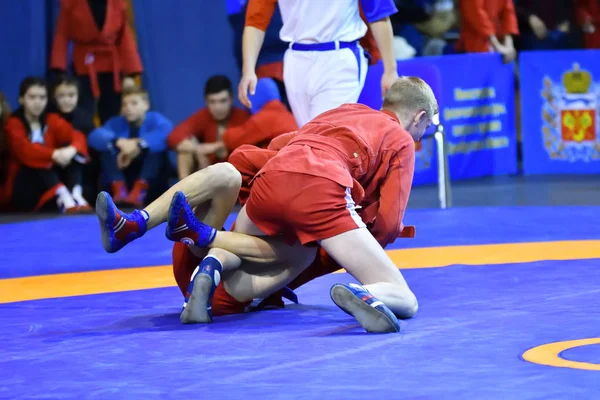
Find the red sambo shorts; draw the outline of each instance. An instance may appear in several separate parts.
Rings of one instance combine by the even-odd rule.
[[[254,224],[266,234],[272,236],[282,234],[287,242],[291,244],[295,243],[297,237],[303,245],[320,240],[332,237],[351,230],[366,226],[355,210],[355,204],[352,198],[350,188],[346,188],[329,179],[300,173],[273,171],[266,171],[254,179],[246,206],[247,215]]]
[[[200,263],[201,259],[197,257],[191,252],[186,244],[178,242],[174,244],[172,252],[173,272],[176,281],[183,295],[185,295],[193,273],[196,268]],[[241,302],[237,300],[226,291],[223,286],[223,282],[221,280],[215,291],[212,303],[212,314],[216,316],[243,313],[252,302]]]

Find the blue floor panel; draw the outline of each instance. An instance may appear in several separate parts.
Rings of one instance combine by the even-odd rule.
[[[152,230],[143,238],[129,245],[117,253],[109,255],[102,250],[97,219],[93,216],[74,216],[66,218],[0,225],[0,235],[3,239],[0,255],[0,278],[4,278],[81,271],[102,270],[170,264],[172,243],[164,238],[164,225]],[[460,208],[445,210],[412,210],[407,213],[404,224],[417,226],[417,237],[413,239],[398,239],[389,249],[402,248],[521,242],[535,242],[553,240],[567,240],[600,239],[600,207],[517,207],[489,208]],[[225,225],[230,226],[236,217],[232,214]]]
[[[475,266],[458,265],[442,268],[406,270],[402,272],[421,303],[417,318],[403,322],[402,334],[369,335],[329,300],[329,289],[333,283],[353,281],[347,274],[333,274],[314,281],[298,290],[301,304],[279,310],[216,318],[212,325],[184,326],[178,321],[182,298],[176,287],[0,304],[0,399],[335,399],[361,398],[380,399],[596,399],[600,389],[600,372],[546,366],[523,361],[522,354],[528,349],[548,343],[598,337],[600,330],[600,259]],[[160,228],[117,254],[107,255],[100,247],[97,223],[93,217],[75,217],[0,226],[0,278],[170,264],[170,246]],[[397,241],[394,248],[537,241],[599,239],[600,207],[524,208],[495,208],[410,211],[404,223],[417,225],[418,239]],[[600,344],[565,350],[560,356],[568,360],[600,364]]]
[[[544,262],[477,267],[465,266],[405,271],[405,275],[421,302],[418,317],[404,323],[401,335],[369,335],[328,300],[329,286],[352,279],[344,273],[324,277],[299,290],[301,304],[280,310],[217,318],[208,326],[182,326],[179,322],[180,293],[171,288],[25,302],[0,305],[1,341],[5,350],[0,363],[4,383],[14,396],[30,395],[31,381],[42,398],[93,398],[156,398],[162,395],[226,399],[230,398],[345,399],[351,393],[372,398],[478,398],[494,399],[587,398],[600,390],[599,372],[548,367],[523,361],[519,356],[529,348],[550,342],[594,337],[598,332],[597,312],[599,306],[600,260]],[[564,357],[598,362],[598,345],[569,351]]]

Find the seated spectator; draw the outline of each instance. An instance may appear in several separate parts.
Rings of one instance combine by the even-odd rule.
[[[226,129],[223,135],[223,141],[229,154],[238,147],[245,144],[249,144],[265,148],[269,145],[270,141],[281,134],[297,130],[298,126],[293,115],[282,102],[277,84],[273,79],[267,78],[258,79],[255,94],[249,96],[252,103],[251,116],[243,125]]]
[[[48,99],[47,87],[44,81],[30,76],[20,84],[19,101],[21,107],[14,112],[6,123],[6,142],[9,160],[6,184],[10,193],[12,208],[18,211],[38,211],[55,197],[58,208],[64,212],[70,213],[92,210],[82,195],[82,177],[83,165],[87,160],[87,146],[85,137],[57,114],[45,112]]]
[[[60,74],[53,84],[52,99],[49,106],[49,110],[56,112],[76,129],[81,132],[87,137],[91,131],[95,129],[94,118],[92,114],[87,110],[79,105],[79,81],[74,77],[63,74]],[[91,158],[89,163],[84,166],[83,177],[83,187],[84,197],[88,200],[94,200],[99,188],[98,179],[100,170],[98,156],[92,149],[89,149]]]
[[[167,137],[172,128],[172,123],[165,117],[156,111],[149,111],[150,105],[148,93],[144,90],[139,88],[133,88],[124,91],[122,101],[122,115],[110,119],[101,127],[93,131],[88,138],[89,145],[100,153],[101,173],[104,183],[111,186],[114,201],[122,205],[129,205],[138,208],[143,207],[149,187],[158,184],[161,169],[166,165],[167,153]]]
[[[5,140],[5,125],[11,113],[10,106],[4,94],[0,90],[0,211],[5,210],[10,200],[8,197],[8,191],[5,184],[7,175],[7,156]]]
[[[501,54],[505,62],[510,62],[517,58],[512,36],[519,34],[513,0],[489,0],[485,1],[477,0],[461,0],[459,4],[460,18],[460,37],[456,45],[458,51],[470,53],[485,52],[497,52]]]
[[[575,8],[573,0],[555,0],[550,2],[542,0],[515,0],[515,6],[518,18],[519,24],[520,37],[518,42],[520,50],[555,50],[576,48],[580,46],[578,33],[579,30],[575,21]]]
[[[68,122],[77,130],[83,133],[87,137],[91,131],[95,129],[94,118],[88,111],[78,106],[79,96],[79,84],[77,78],[66,75],[61,75],[54,83],[52,92],[53,96],[49,109],[56,112],[64,119]]]
[[[576,14],[578,23],[584,34],[584,42],[585,48],[592,49],[596,49],[600,48],[600,1],[596,0],[575,0],[576,6]]]
[[[251,117],[247,111],[233,106],[232,82],[226,76],[213,76],[207,82],[205,88],[205,96],[206,108],[202,108],[176,127],[170,134],[168,140],[168,147],[177,151],[177,165],[179,179],[182,179],[194,172],[216,162],[227,161],[228,153],[222,138],[223,134],[227,128],[239,126],[245,123]]]

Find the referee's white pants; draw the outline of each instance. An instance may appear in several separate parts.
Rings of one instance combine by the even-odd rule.
[[[356,103],[363,89],[368,67],[368,62],[362,48],[359,44],[356,49],[347,48],[327,51],[300,51],[288,49],[284,57],[284,81],[288,99],[299,128],[318,115],[346,103]]]

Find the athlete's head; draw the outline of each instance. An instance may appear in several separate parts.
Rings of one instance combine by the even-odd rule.
[[[144,121],[146,114],[150,106],[148,91],[138,87],[135,87],[123,90],[122,97],[122,113],[129,123],[140,123]]]
[[[231,112],[233,101],[232,83],[228,77],[221,75],[215,75],[208,80],[205,86],[205,103],[213,119],[218,122],[226,120],[229,116]]]
[[[30,117],[35,118],[39,118],[44,111],[46,107],[48,100],[47,87],[45,81],[40,78],[34,77],[27,77],[21,82],[19,92],[19,103],[23,108],[26,114]]]
[[[397,115],[402,125],[411,135],[415,141],[419,140],[423,135],[426,130],[431,124],[433,119],[437,118],[438,110],[438,105],[431,87],[424,81],[417,77],[401,77],[394,83],[386,94],[384,99],[383,108],[393,112]]]

